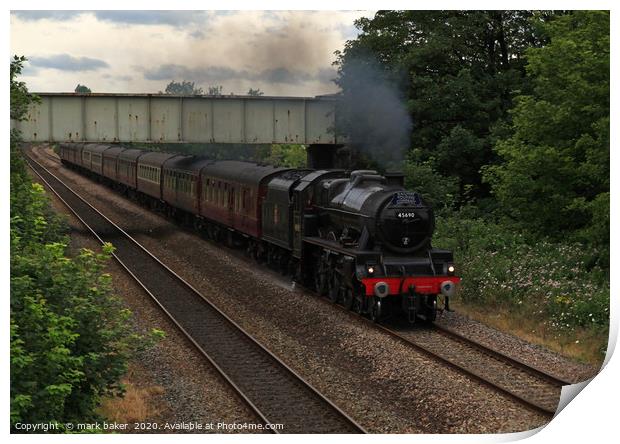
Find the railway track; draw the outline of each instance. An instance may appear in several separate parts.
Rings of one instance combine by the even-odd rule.
[[[557,408],[561,387],[574,383],[554,376],[464,336],[457,332],[435,323],[434,329],[413,328],[409,325],[388,324],[382,325],[376,324],[365,318],[348,312],[353,316],[382,331],[434,359],[439,361],[509,397],[530,409],[548,416],[554,414]],[[325,298],[318,295],[310,289],[304,288],[305,292],[309,293],[325,304],[334,305]],[[44,151],[44,155],[57,162],[58,159]],[[247,260],[246,256],[236,255],[242,259]],[[335,305],[345,311],[341,305]]]
[[[496,359],[501,360],[514,367],[524,370],[541,379],[548,381],[551,385],[561,386],[574,384],[577,381],[571,381],[551,374],[545,371],[530,365],[523,361],[496,350],[480,342],[467,337],[452,329],[439,324],[435,324],[435,329],[448,338],[465,343],[469,346],[478,349],[482,352]]]
[[[431,328],[424,326],[413,326],[403,321],[378,324],[363,316],[354,313],[318,294],[313,290],[302,286],[304,292],[309,294],[323,303],[337,308],[379,330],[422,353],[497,391],[530,409],[546,416],[553,416],[557,410],[562,386],[575,383],[548,373],[463,335],[449,328],[436,324]]]
[[[45,148],[37,147],[32,149],[34,150],[32,151],[36,151],[37,155],[42,155],[54,162],[60,164],[61,164],[61,161],[59,157],[53,154],[50,154]]]
[[[325,304],[336,307],[349,315],[364,322],[437,361],[438,361],[508,397],[529,409],[547,416],[553,416],[557,410],[562,386],[573,384],[574,382],[557,377],[491,348],[446,327],[436,324],[431,328],[423,326],[412,326],[405,322],[388,323],[378,324],[365,317],[354,313],[318,294],[311,289],[302,286],[304,292],[309,294]]]
[[[476,380],[513,399],[528,408],[548,416],[553,416],[557,408],[562,386],[573,383],[547,373],[489,347],[450,329],[437,324],[430,328],[415,328],[399,323],[376,326],[390,335],[424,353],[446,364]]]
[[[268,431],[292,433],[365,433],[364,429],[333,403],[320,393],[201,294],[125,232],[34,159],[28,155],[29,165],[33,170],[59,198],[88,228],[102,242],[111,242],[116,248],[114,256],[133,278],[138,282],[185,335],[197,348],[256,414]],[[283,426],[283,430],[277,430],[279,423]]]
[[[576,382],[560,378],[474,340],[439,324],[434,324],[431,329],[419,326],[412,327],[409,323],[395,324],[377,324],[365,317],[354,313],[318,294],[312,289],[299,285],[297,291],[315,298],[321,303],[340,309],[352,317],[368,324],[370,328],[375,328],[434,359],[510,398],[529,409],[547,416],[553,416],[557,410],[562,386],[574,384]],[[282,279],[281,275],[273,270],[274,279]],[[237,255],[241,260],[252,261],[245,256]]]

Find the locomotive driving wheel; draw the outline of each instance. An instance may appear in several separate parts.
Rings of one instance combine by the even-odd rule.
[[[343,307],[348,310],[350,310],[353,308],[355,297],[353,293],[353,291],[350,287],[346,287],[343,292],[343,297],[342,301],[343,303]]]
[[[333,303],[338,303],[341,291],[341,281],[340,274],[334,270],[331,274],[331,278],[328,282],[328,294],[329,300]]]
[[[330,270],[329,266],[322,257],[318,259],[317,269],[314,274],[314,283],[316,292],[323,297],[327,293],[328,289],[328,285]]]
[[[363,312],[363,301],[360,295],[354,295],[352,305],[352,309],[356,314],[361,315]]]
[[[372,305],[370,308],[370,318],[373,322],[377,323],[380,322],[383,312],[383,310],[381,298],[374,297]]]

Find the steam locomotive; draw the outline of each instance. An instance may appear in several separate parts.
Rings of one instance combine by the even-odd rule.
[[[434,224],[433,210],[418,193],[405,190],[400,175],[380,175],[374,170],[343,171],[281,168],[249,162],[213,160],[201,157],[123,148],[117,145],[103,145],[69,143],[60,145],[60,157],[64,164],[95,177],[125,194],[173,217],[189,222],[208,237],[244,249],[253,258],[292,276],[337,303],[377,321],[391,315],[406,316],[410,322],[435,320],[441,299],[446,310],[460,280],[456,275],[452,252],[431,247]]]

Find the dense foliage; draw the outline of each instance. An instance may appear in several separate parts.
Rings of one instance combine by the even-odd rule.
[[[82,94],[88,94],[92,93],[92,90],[85,85],[78,84],[74,90],[75,93]]]
[[[128,319],[130,314],[111,292],[110,276],[103,271],[112,251],[112,246],[107,244],[99,254],[83,249],[75,258],[68,257],[64,222],[52,212],[42,186],[31,182],[19,146],[18,134],[11,133],[10,243],[11,296],[10,301],[11,429],[19,432],[16,423],[58,423],[57,431],[65,431],[64,424],[70,422],[89,422],[97,419],[96,408],[103,396],[123,393],[119,378],[125,373],[129,354],[142,340],[130,333]],[[24,84],[16,81],[24,58],[15,58],[11,65],[11,116],[20,119],[26,111],[31,99]]]
[[[496,148],[503,162],[487,169],[487,179],[506,214],[521,226],[557,238],[567,235],[602,246],[609,245],[610,128],[609,105],[609,12],[577,12],[557,18],[543,28],[551,43],[541,48],[532,48],[527,51],[527,72],[534,86],[532,94],[517,96],[515,106],[511,113],[513,120],[510,137],[498,141]]]
[[[401,95],[411,118],[410,141],[403,145],[407,186],[417,189],[433,203],[438,213],[436,245],[454,249],[462,268],[464,301],[475,304],[495,304],[545,322],[557,329],[581,327],[603,329],[608,323],[609,291],[609,11],[544,12],[516,11],[379,11],[374,18],[357,20],[360,36],[348,42],[336,62],[344,98],[360,89],[360,65],[368,68],[375,82],[385,82]],[[357,117],[348,123],[346,114],[341,125],[355,125]],[[385,167],[377,157],[373,166]],[[383,150],[379,143],[373,151]]]
[[[182,95],[200,95],[204,94],[204,89],[195,86],[195,82],[185,81],[178,82],[174,81],[170,81],[167,85],[164,92],[167,94]]]
[[[605,343],[601,345],[601,352],[605,349],[609,315],[609,296],[610,288],[608,271],[593,265],[600,254],[598,247],[577,242],[553,242],[516,231],[502,224],[487,221],[480,217],[476,208],[466,207],[457,213],[438,217],[434,243],[454,251],[463,283],[459,297],[464,303],[498,308],[541,323],[543,327],[559,335],[576,328],[591,330],[599,334]]]
[[[357,39],[347,42],[344,52],[338,57],[339,77],[338,82],[346,96],[349,89],[358,87],[360,75],[360,59],[366,65],[373,64],[369,60],[376,60],[384,71],[383,78],[390,80],[403,95],[414,126],[410,134],[410,153],[416,162],[427,162],[440,174],[457,178],[461,196],[469,185],[476,196],[484,196],[486,191],[482,184],[480,168],[494,159],[493,147],[497,137],[494,133],[494,127],[507,120],[512,101],[511,93],[515,90],[530,90],[529,82],[524,74],[526,61],[524,55],[526,48],[542,45],[543,38],[534,31],[538,24],[548,18],[548,14],[534,14],[528,11],[379,11],[373,19],[363,18],[355,22],[362,32]],[[357,117],[349,126],[356,126]]]

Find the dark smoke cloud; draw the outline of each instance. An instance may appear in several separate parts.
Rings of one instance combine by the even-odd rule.
[[[241,73],[231,68],[220,66],[214,66],[194,68],[190,68],[176,64],[166,64],[155,68],[144,70],[144,78],[148,80],[164,80],[181,79],[191,81],[200,82],[207,81],[218,82],[238,77]]]
[[[264,11],[257,19],[251,14],[242,14],[238,20],[225,20],[225,27],[215,24],[215,28],[219,33],[218,39],[222,40],[219,50],[226,48],[232,60],[241,62],[236,69],[257,72],[265,71],[258,77],[263,77],[268,81],[275,78],[284,78],[286,83],[291,84],[306,78],[315,77],[315,71],[321,66],[328,68],[328,61],[334,50],[334,30],[321,28],[321,24],[316,22],[308,11],[301,13],[289,11]],[[201,54],[213,53],[213,33],[204,32],[209,39],[194,42],[186,47],[187,52],[180,55],[180,60],[194,60]],[[249,20],[260,21],[257,26]],[[259,23],[263,16],[265,23]],[[272,71],[267,71],[269,67]]]
[[[369,57],[352,60],[348,59],[342,70],[342,76],[337,82],[343,90],[342,99],[338,106],[337,133],[348,136],[348,145],[355,150],[367,155],[385,169],[400,169],[410,144],[412,121],[405,104],[403,97],[395,83],[375,60]]]
[[[331,68],[321,68],[320,70],[319,68],[316,78],[317,80],[323,83],[334,82],[337,77],[337,72],[335,69]]]
[[[220,66],[213,66],[190,68],[175,64],[166,64],[153,69],[146,70],[143,77],[148,80],[166,80],[181,79],[206,84],[210,82],[221,82],[229,80],[238,80],[261,81],[273,84],[298,84],[312,79],[314,77],[304,71],[292,70],[282,67],[262,70],[257,72],[246,70],[236,70],[231,68]]]

